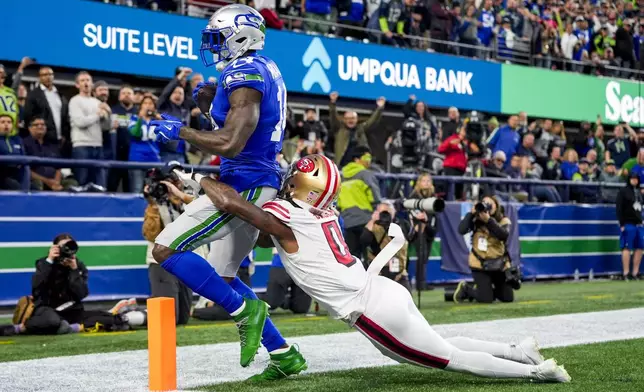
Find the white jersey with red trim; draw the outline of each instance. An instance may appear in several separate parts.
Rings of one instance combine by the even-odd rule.
[[[274,237],[273,240],[286,270],[296,284],[311,297],[320,303],[334,318],[345,319],[353,312],[364,312],[362,293],[367,286],[368,276],[360,260],[351,255],[345,242],[335,214],[329,210],[320,210],[302,202],[295,200],[293,202],[280,199],[276,199],[263,204],[262,209],[272,214],[289,227],[294,233],[299,249],[296,253],[290,254],[283,250]]]

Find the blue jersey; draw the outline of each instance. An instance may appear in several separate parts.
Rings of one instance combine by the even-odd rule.
[[[160,151],[159,145],[157,141],[157,136],[154,132],[155,126],[133,114],[127,127],[130,134],[129,157],[129,161],[140,162],[161,162]]]
[[[478,21],[482,22],[478,28],[477,34],[480,41],[485,47],[489,46],[493,37],[493,31],[495,24],[495,16],[493,10],[489,10],[482,9],[479,16]]]
[[[277,161],[277,154],[281,151],[284,129],[286,123],[287,97],[286,88],[280,72],[276,64],[272,60],[260,55],[252,54],[236,60],[228,64],[220,76],[216,94],[211,107],[211,114],[214,132],[219,128],[223,126],[230,107],[229,98],[232,92],[241,87],[254,89],[262,93],[259,118],[256,129],[250,137],[241,153],[235,157],[230,159],[222,157],[220,168],[221,172],[220,180],[231,186],[239,192],[256,187],[266,186],[279,189],[281,181],[280,167]]]

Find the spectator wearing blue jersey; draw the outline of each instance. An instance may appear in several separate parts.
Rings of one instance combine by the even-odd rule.
[[[308,313],[312,300],[300,287],[296,285],[292,278],[288,275],[283,265],[280,257],[275,248],[273,248],[273,256],[267,286],[267,291],[262,299],[269,304],[271,311],[281,307],[286,310],[290,310],[296,314]]]
[[[504,151],[506,158],[506,168],[508,163],[517,152],[520,142],[520,135],[516,130],[518,126],[518,116],[514,115],[509,117],[508,124],[495,130],[489,137],[487,141],[487,144],[494,154],[497,151]]]
[[[344,25],[356,27],[363,27],[365,9],[363,0],[342,0],[336,2],[338,11],[338,22],[340,25]],[[349,28],[346,29],[340,28],[337,35],[344,37],[351,37],[359,39],[364,38],[364,32]]]
[[[582,48],[587,52],[591,52],[591,46],[592,38],[594,34],[593,29],[589,25],[588,21],[581,15],[575,18],[575,27],[574,33],[577,37],[579,41]]]
[[[329,25],[321,22],[331,22],[331,0],[301,0],[301,7],[302,13],[307,20],[305,23],[305,30],[309,32],[316,32],[322,34],[328,33],[329,29]]]
[[[477,35],[481,45],[486,47],[490,47],[494,36],[495,19],[496,19],[493,7],[493,0],[485,0],[484,4],[480,11],[478,15],[478,28]]]
[[[11,136],[14,126],[13,118],[7,114],[2,114],[0,117],[0,156],[4,155],[15,156],[25,155],[24,147],[21,138],[17,135]],[[20,190],[25,171],[23,166],[17,165],[2,165],[0,168],[0,189],[11,190]]]
[[[634,55],[638,65],[634,68],[640,69],[644,69],[644,19],[641,19],[639,23],[638,28],[633,36]]]
[[[508,61],[512,60],[513,56],[513,50],[515,46],[515,42],[517,39],[516,34],[512,30],[512,20],[507,16],[502,17],[501,27],[498,32],[497,41],[498,51],[497,58]]]
[[[644,148],[640,148],[638,152],[636,160],[636,164],[631,168],[630,173],[637,173],[639,176],[640,180],[640,184],[644,183]]]
[[[574,175],[579,171],[578,162],[579,161],[578,154],[574,149],[570,148],[564,152],[563,156],[563,160],[561,164],[561,174],[562,180],[572,180]]]
[[[159,146],[156,140],[157,136],[154,132],[154,126],[149,123],[156,118],[155,99],[150,95],[145,95],[142,101],[137,116],[132,116],[128,129],[131,138],[129,154],[129,161],[138,162],[162,162]],[[142,192],[145,174],[145,170],[130,170],[130,184],[132,192]]]

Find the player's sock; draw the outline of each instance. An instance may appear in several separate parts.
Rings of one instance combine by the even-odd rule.
[[[485,352],[497,357],[512,360],[517,360],[513,354],[513,349],[510,344],[493,342],[478,340],[466,337],[454,337],[445,339],[448,342],[463,351],[470,351]]]
[[[230,314],[242,307],[244,300],[235,290],[220,277],[212,266],[202,257],[192,252],[176,252],[169,257],[160,265],[166,270],[176,276],[193,291],[213,301],[222,307]]]
[[[272,322],[270,318],[267,317],[262,334],[262,343],[269,353],[274,353],[274,351],[280,349],[286,344],[285,340]],[[245,298],[252,299],[258,299],[253,290],[237,277],[229,284],[234,290]]]

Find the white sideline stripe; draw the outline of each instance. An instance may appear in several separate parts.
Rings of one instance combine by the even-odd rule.
[[[603,224],[618,225],[618,220],[521,220],[521,219],[518,222],[520,225],[521,223],[526,224],[583,224]]]
[[[0,385],[10,392],[45,391],[53,392],[73,390],[147,392],[147,349],[114,353],[94,354],[0,363]],[[541,347],[555,347],[640,338],[644,337],[644,307],[614,311],[570,314],[529,318],[523,318],[434,326],[435,330],[445,337],[463,336],[494,341],[511,342],[533,335],[540,341]],[[263,370],[268,360],[265,350],[261,350],[257,360],[248,368],[240,368],[239,363],[239,342],[208,345],[179,347],[177,351],[178,357],[178,384],[180,388],[196,388],[221,382],[242,380]],[[298,343],[309,364],[309,373],[333,371],[397,364],[382,355],[369,341],[355,332],[290,338],[289,342]],[[24,369],[29,369],[30,377],[24,377]],[[87,337],[87,339],[101,339],[101,337]],[[75,369],[71,374],[67,369]]]
[[[615,239],[615,240],[619,239],[619,236],[581,236],[577,237],[567,236],[520,236],[520,241],[542,241],[546,240],[563,241],[582,241],[598,240]]]
[[[569,253],[534,253],[526,254],[522,253],[520,257],[531,257],[529,258],[538,257],[572,257],[603,256],[609,256],[620,255],[621,253],[619,250],[614,252],[591,252]]]
[[[0,222],[143,222],[143,217],[0,217]]]
[[[123,241],[78,241],[78,246],[120,246],[139,245],[143,245],[147,246],[148,242],[144,240],[125,240]],[[0,248],[16,248],[39,247],[51,247],[51,241],[41,241],[39,242],[0,242]]]

